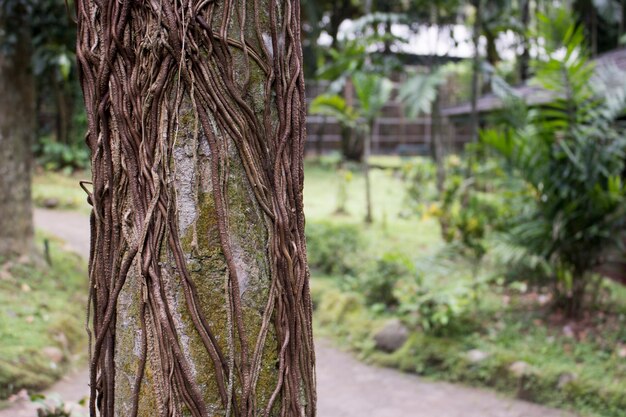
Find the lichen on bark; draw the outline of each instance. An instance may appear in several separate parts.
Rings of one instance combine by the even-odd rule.
[[[315,378],[302,203],[302,166],[305,110],[299,34],[299,5],[297,1],[257,0],[230,0],[223,2],[188,0],[94,2],[78,0],[79,40],[77,51],[89,123],[88,144],[92,151],[93,178],[92,253],[90,261],[92,313],[91,416],[315,416]]]

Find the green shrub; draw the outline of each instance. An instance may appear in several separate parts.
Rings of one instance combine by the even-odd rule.
[[[353,277],[346,277],[343,282],[342,286],[350,290],[357,292],[363,296],[367,305],[380,307],[387,309],[395,307],[400,303],[395,293],[395,288],[398,283],[402,281],[408,281],[413,282],[419,279],[417,275],[415,267],[409,258],[402,254],[394,252],[390,252],[384,254],[374,262],[369,268],[365,268],[362,272]]]
[[[306,229],[309,265],[313,268],[327,274],[344,274],[354,272],[358,263],[357,259],[363,246],[363,238],[358,225],[335,224],[328,222],[317,222],[308,224]]]
[[[596,91],[602,82],[593,75],[604,70],[595,68],[585,44],[585,34],[567,12],[559,10],[555,16],[540,17],[540,25],[549,36],[554,25],[568,28],[562,38],[553,39],[555,46],[547,51],[545,59],[535,63],[535,84],[550,92],[551,102],[522,112],[514,125],[508,122],[496,129],[483,132],[481,141],[501,155],[503,166],[523,181],[527,189],[525,206],[519,211],[507,229],[510,240],[530,255],[541,258],[553,268],[552,275],[555,298],[567,311],[570,316],[580,315],[586,291],[596,269],[600,266],[610,251],[620,247],[626,208],[626,187],[622,180],[626,150],[624,131],[614,121],[623,114],[626,103],[624,90],[613,88],[609,91]],[[620,100],[610,100],[610,96],[622,92]]]
[[[436,171],[435,163],[431,159],[425,158],[415,158],[403,164],[402,169],[402,175],[407,183],[407,188],[406,193],[409,207],[419,212],[424,210],[427,204],[436,198],[436,189],[435,185]]]
[[[39,163],[47,170],[65,170],[71,172],[75,170],[79,170],[86,169],[90,163],[90,156],[87,147],[83,144],[67,144],[56,141],[48,137],[42,137],[35,146],[35,154]]]
[[[421,280],[400,280],[394,289],[393,294],[398,301],[398,311],[405,322],[415,327],[419,327],[426,332],[436,334],[447,334],[464,329],[469,321],[478,295],[479,287],[472,283],[459,280],[452,284],[435,288]]]

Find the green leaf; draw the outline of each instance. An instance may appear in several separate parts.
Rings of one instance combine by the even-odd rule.
[[[354,127],[358,119],[358,116],[352,107],[348,106],[345,100],[341,96],[334,94],[322,94],[314,99],[310,106],[310,113],[315,114],[333,117],[337,119],[340,124],[349,127]]]
[[[399,97],[405,108],[405,113],[407,117],[413,119],[422,114],[430,114],[433,102],[437,99],[438,89],[446,80],[445,74],[441,69],[427,74],[416,73],[409,77],[405,83],[400,87]]]

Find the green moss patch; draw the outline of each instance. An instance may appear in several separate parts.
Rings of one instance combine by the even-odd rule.
[[[75,353],[84,349],[86,335],[84,329],[87,299],[87,270],[80,256],[62,251],[60,242],[51,241],[50,257],[53,265],[47,265],[43,260],[33,261],[25,259],[0,260],[0,399],[5,399],[21,389],[36,390],[45,388],[61,377],[73,360],[77,359]],[[38,238],[38,245],[42,239]]]

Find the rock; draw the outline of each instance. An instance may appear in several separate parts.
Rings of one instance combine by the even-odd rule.
[[[57,364],[61,363],[63,361],[64,357],[62,350],[56,347],[50,346],[46,346],[48,347],[44,347],[41,351],[42,354],[54,363]]]
[[[477,349],[472,349],[466,353],[466,357],[471,363],[476,364],[481,362],[488,358],[491,355],[487,353]]]
[[[17,393],[12,395],[8,398],[8,402],[12,403],[20,401],[30,401],[29,394],[27,390],[26,389],[22,389]]]
[[[539,305],[544,306],[548,304],[552,301],[552,296],[549,294],[540,294],[537,299]]]
[[[529,373],[531,368],[531,365],[526,362],[522,361],[516,361],[509,366],[509,371],[515,376],[519,378]]]
[[[559,389],[565,388],[564,387],[577,379],[577,375],[573,373],[569,372],[563,372],[559,377],[557,385]]]
[[[64,351],[68,351],[70,346],[69,347],[69,342],[67,336],[62,332],[58,332],[54,337],[55,340],[60,344]]]
[[[59,206],[60,202],[59,201],[57,198],[47,198],[42,201],[43,208],[44,207],[49,209],[53,209]]]
[[[564,336],[568,338],[574,338],[575,336],[575,334],[574,329],[572,325],[568,324],[569,325],[564,326],[562,330]]]
[[[407,341],[409,334],[409,330],[397,319],[392,319],[387,322],[374,336],[376,348],[385,352],[391,353],[396,351]]]

